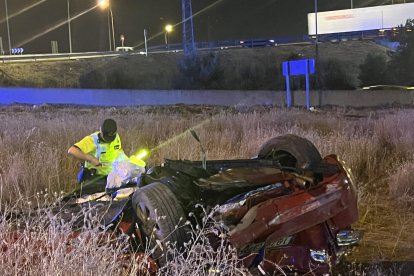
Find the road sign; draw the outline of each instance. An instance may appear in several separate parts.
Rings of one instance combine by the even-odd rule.
[[[14,54],[12,55],[17,54],[23,54],[24,50],[23,48],[12,48],[11,50],[11,54]]]
[[[303,60],[298,60],[286,61],[282,63],[282,69],[283,75],[286,79],[286,87],[287,107],[290,108],[291,106],[291,101],[290,80],[290,76],[305,75],[306,81],[306,101],[307,109],[310,110],[310,106],[309,83],[309,74],[315,74],[315,59],[301,59]]]

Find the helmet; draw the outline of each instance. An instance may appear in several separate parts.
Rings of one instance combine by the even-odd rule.
[[[117,126],[116,122],[112,119],[108,118],[109,119],[105,119],[101,126],[101,129],[100,129],[102,137],[105,142],[112,142],[115,138],[117,134]]]

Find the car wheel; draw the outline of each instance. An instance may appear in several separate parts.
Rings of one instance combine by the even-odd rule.
[[[322,158],[319,152],[312,142],[304,138],[291,134],[275,137],[267,141],[263,145],[259,150],[257,157],[260,159],[273,160],[278,160],[282,166],[289,167],[303,167],[307,165],[307,164],[318,163],[320,162]]]
[[[189,239],[189,227],[184,225],[186,221],[186,217],[183,210],[175,196],[167,186],[158,182],[154,182],[135,191],[132,198],[132,205],[138,219],[138,224],[143,236],[143,241],[147,242],[145,246],[147,250],[151,250],[152,257],[158,261],[159,265],[165,264],[168,255],[167,250],[167,244],[176,244],[176,247],[179,251],[182,247],[184,242]]]

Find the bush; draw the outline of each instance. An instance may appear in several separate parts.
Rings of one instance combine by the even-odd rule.
[[[350,65],[343,61],[335,59],[320,60],[316,65],[316,69],[317,73],[315,81],[315,86],[320,89],[337,90],[348,90],[355,89],[358,85],[357,77],[353,74],[354,68]]]
[[[279,90],[284,89],[284,84],[280,71],[278,64],[274,62],[263,62],[260,64],[248,64],[247,66],[240,68],[238,75],[235,71],[234,76],[226,85],[226,89],[256,90]]]
[[[10,87],[11,86],[16,86],[17,84],[16,80],[15,80],[9,75],[2,70],[0,68],[0,86]]]
[[[135,88],[135,82],[133,78],[128,75],[123,71],[119,69],[118,70],[114,70],[108,73],[107,72],[106,81],[106,88],[113,89],[131,89]]]
[[[400,26],[399,30],[399,34],[398,41],[400,42],[400,46],[397,52],[393,55],[389,64],[389,70],[392,74],[393,82],[397,83],[401,85],[414,86],[414,35],[412,31],[414,28],[414,20],[407,20],[405,26]]]
[[[80,76],[79,79],[79,84],[81,88],[106,88],[106,78],[102,71],[97,70],[93,70]]]
[[[381,84],[385,84],[389,82],[389,76],[387,68],[387,61],[386,57],[382,54],[377,54],[369,53],[366,57],[363,63],[359,66],[360,70],[359,79],[361,82],[361,86],[368,86]]]
[[[180,60],[178,65],[179,75],[175,83],[174,88],[179,89],[218,89],[221,85],[222,71],[220,68],[220,61],[216,53],[209,53],[205,55],[196,54],[185,56]]]

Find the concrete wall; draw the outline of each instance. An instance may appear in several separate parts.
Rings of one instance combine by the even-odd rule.
[[[278,106],[281,107],[286,105],[286,92],[282,91],[221,91],[217,90],[211,91],[173,90],[114,90],[92,89],[51,89],[29,88],[0,88],[0,104],[4,105],[17,104],[60,104],[79,105],[102,106],[129,106],[152,105],[166,105],[181,104],[204,105],[241,106],[264,105]],[[311,91],[311,105],[316,107],[325,105],[359,107],[378,107],[390,105],[414,106],[414,91],[364,91],[356,90],[354,91]],[[305,91],[292,91],[293,105],[298,106],[306,106]]]

